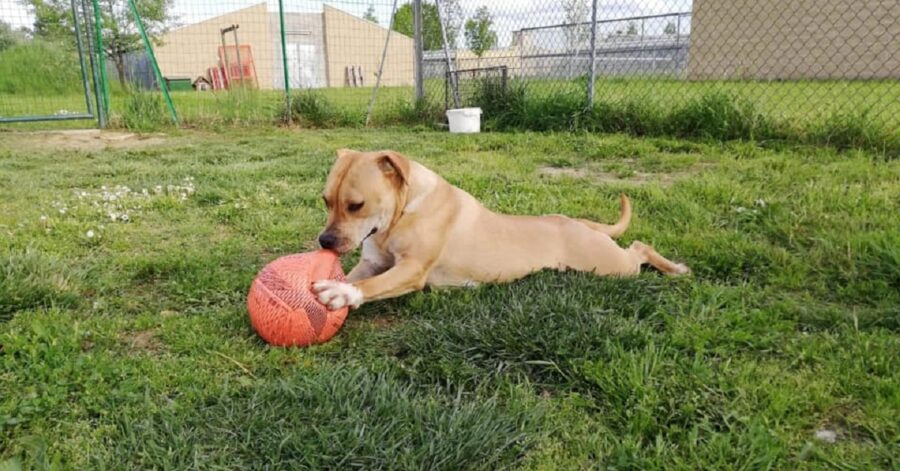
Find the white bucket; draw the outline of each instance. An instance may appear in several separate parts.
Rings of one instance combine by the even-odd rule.
[[[480,133],[480,118],[483,111],[479,108],[462,108],[460,109],[451,109],[446,112],[449,123],[449,128],[451,133]]]

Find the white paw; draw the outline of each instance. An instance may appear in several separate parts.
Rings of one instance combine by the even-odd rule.
[[[675,276],[688,275],[691,271],[687,265],[679,263],[675,263],[674,270],[669,275]]]
[[[352,284],[338,281],[326,280],[322,280],[313,283],[313,290],[320,302],[331,310],[337,310],[347,306],[356,308],[363,303],[363,293]]]

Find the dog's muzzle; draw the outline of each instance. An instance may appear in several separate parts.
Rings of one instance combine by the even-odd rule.
[[[318,239],[319,245],[324,249],[334,249],[338,244],[339,238],[332,233],[328,232],[323,232]]]

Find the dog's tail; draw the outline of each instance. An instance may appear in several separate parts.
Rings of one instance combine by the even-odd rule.
[[[625,194],[621,194],[620,199],[621,204],[620,217],[618,221],[612,225],[598,223],[584,219],[579,219],[579,221],[585,224],[592,229],[608,235],[612,238],[617,238],[623,234],[628,228],[630,223],[632,212],[630,200]]]

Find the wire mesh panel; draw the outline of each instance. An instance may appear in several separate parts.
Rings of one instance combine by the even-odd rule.
[[[85,119],[94,119],[94,105],[91,91],[94,86],[94,75],[91,39],[92,22],[90,5],[80,0],[60,1],[48,6],[36,0],[14,1],[0,0],[0,122],[39,121]]]
[[[387,0],[375,2],[349,0],[328,2],[300,0],[287,0],[283,2],[243,0],[222,1],[204,0],[176,0],[171,5],[167,19],[159,25],[154,38],[156,59],[182,120],[189,122],[273,122],[285,117],[286,92],[295,96],[293,112],[349,122],[361,121],[381,69],[381,105],[399,99],[411,102],[414,70],[411,26],[402,21],[389,30],[394,2]],[[114,79],[132,88],[155,89],[159,87],[148,56],[143,49],[125,53],[123,71]]]
[[[590,53],[589,41],[591,4],[588,0],[582,2],[539,0],[520,2],[472,2],[457,0],[447,1],[441,0],[438,4],[442,22],[448,31],[448,51],[443,51],[439,42],[425,43],[424,73],[429,97],[441,97],[443,83],[438,80],[452,70],[491,70],[505,68],[511,85],[510,91],[520,91],[524,88],[530,96],[545,96],[559,94],[575,94],[583,97],[589,67]],[[488,87],[492,82],[482,82]]]
[[[279,40],[278,11],[265,2],[192,0],[164,3],[165,13],[155,12],[153,19],[142,14],[145,25],[149,25],[161,78],[170,93],[181,120],[187,124],[216,122],[233,123],[272,122],[282,111],[283,95],[276,90],[277,61],[276,46]],[[128,113],[145,106],[157,110],[161,106],[158,101],[148,103],[141,90],[158,90],[160,80],[153,69],[152,59],[144,47],[136,47],[113,58],[109,77],[124,90],[123,105],[118,111]]]
[[[408,106],[413,100],[415,74],[412,5],[388,0],[369,1],[361,0],[341,0],[323,3],[287,0],[286,7],[289,11],[294,8],[318,8],[323,22],[322,53],[319,60],[324,72],[319,77],[320,82],[311,86],[332,108],[336,108],[341,115],[333,118],[358,124],[368,109],[373,96],[373,88],[377,85],[379,89],[373,115],[377,121],[395,106]],[[291,68],[291,75],[304,72],[305,62],[301,61]]]
[[[699,98],[732,100],[764,115],[784,119],[814,120],[839,113],[865,113],[874,118],[896,122],[898,111],[900,64],[897,53],[900,48],[900,3],[869,0],[850,2],[828,0],[787,2],[772,0],[755,1],[705,0],[661,2],[642,0],[623,8],[619,2],[601,1],[602,22],[597,44],[598,97],[605,99],[633,98],[663,102],[668,106]]]
[[[376,123],[408,112],[421,82],[429,112],[455,106],[483,106],[486,120],[517,103],[531,101],[574,114],[616,105],[630,113],[658,114],[657,127],[667,130],[666,120],[704,115],[718,122],[733,122],[736,116],[775,126],[811,129],[843,121],[847,126],[871,123],[896,131],[900,116],[900,2],[881,0],[842,1],[710,0],[286,0],[134,0],[93,0],[74,0],[79,10],[96,2],[98,15],[80,15],[84,47],[99,49],[87,58],[106,61],[113,115],[129,127],[147,118],[166,119],[160,88],[165,84],[184,123],[272,123],[292,115],[316,125],[362,124],[369,110]],[[63,114],[89,106],[80,88],[93,89],[94,70],[81,74],[71,0],[0,0],[0,115]],[[416,3],[421,4],[421,65],[416,52]],[[159,67],[158,75],[139,31],[143,26]],[[99,41],[85,39],[98,19]],[[504,77],[500,88],[493,76],[502,69]]]
[[[900,2],[878,0],[847,1],[710,0],[598,0],[595,13],[592,0],[470,1],[440,1],[448,29],[452,32],[448,53],[426,46],[424,70],[427,78],[443,77],[447,70],[507,67],[513,84],[520,83],[528,99],[584,94],[586,107],[589,76],[595,75],[593,99],[599,103],[628,103],[634,107],[668,112],[687,106],[705,107],[760,117],[788,126],[798,122],[811,125],[855,116],[896,130],[900,118]],[[442,85],[437,82],[427,89],[436,102],[443,100]],[[476,39],[487,36],[489,48]],[[460,19],[452,20],[454,7]]]
[[[503,95],[509,92],[509,69],[505,66],[498,66],[473,69],[447,71],[444,80],[444,108],[477,106],[487,99],[487,94]]]

